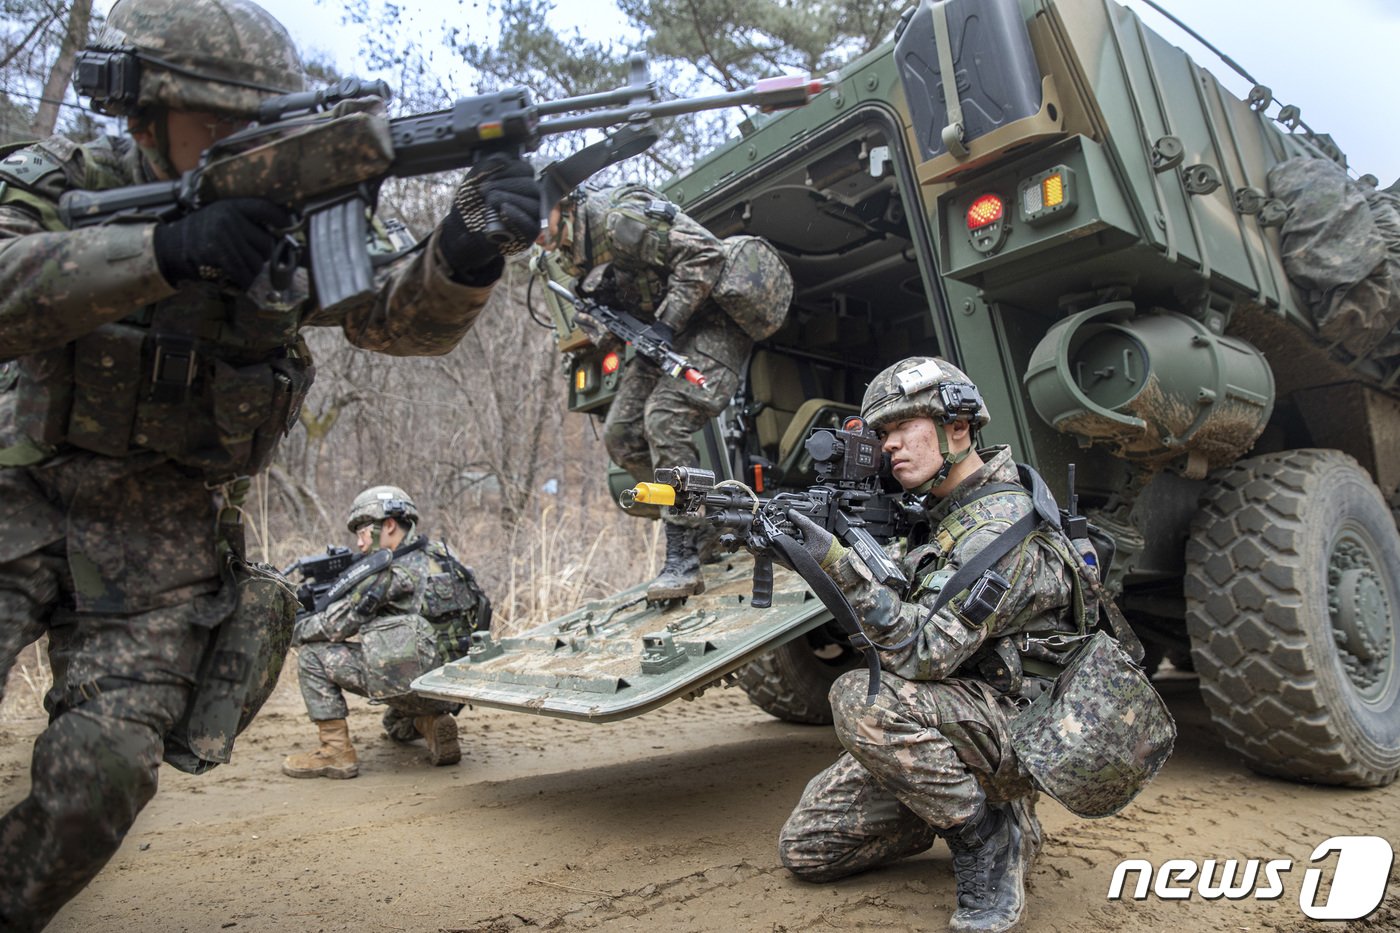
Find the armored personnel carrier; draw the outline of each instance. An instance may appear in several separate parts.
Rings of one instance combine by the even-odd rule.
[[[702,433],[708,466],[759,489],[802,488],[814,480],[803,438],[855,411],[868,378],[893,360],[916,353],[949,357],[977,380],[993,417],[982,441],[1009,444],[1063,495],[1068,464],[1076,464],[1081,505],[1119,544],[1110,582],[1152,654],[1194,668],[1219,735],[1256,770],[1300,780],[1359,786],[1388,784],[1400,769],[1400,549],[1394,510],[1400,502],[1400,198],[1348,173],[1342,153],[1261,85],[1239,100],[1214,77],[1112,0],[924,0],[887,43],[842,69],[837,84],[808,107],[761,121],[667,186],[668,196],[719,235],[763,235],[790,265],[796,287],[788,324],[756,348],[735,403]],[[709,592],[667,611],[644,605],[641,587],[496,643],[484,635],[468,657],[422,677],[415,687],[432,695],[600,722],[638,713],[731,676],[766,710],[795,721],[826,721],[826,686],[858,660],[799,578],[779,570],[772,609],[748,606],[748,562],[742,553],[708,572]],[[600,412],[616,385],[619,360],[581,349],[572,357],[571,406]],[[561,348],[572,348],[566,310],[558,309]]]

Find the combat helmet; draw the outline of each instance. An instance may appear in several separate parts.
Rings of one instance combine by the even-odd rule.
[[[395,486],[381,485],[368,488],[359,493],[352,502],[347,519],[347,529],[353,533],[366,524],[382,522],[385,518],[393,518],[401,524],[416,525],[419,517],[415,504],[406,492]]]
[[[289,33],[275,18],[250,0],[117,0],[95,41],[78,56],[72,81],[79,95],[91,98],[94,109],[112,115],[128,115],[148,106],[252,118],[260,102],[270,96],[300,91],[304,86],[302,62]]]
[[[953,467],[971,454],[972,446],[957,454],[951,453],[944,425],[964,419],[976,430],[989,423],[990,419],[977,387],[964,372],[941,358],[931,357],[910,357],[886,368],[869,383],[862,401],[861,416],[873,428],[911,418],[926,416],[934,421],[944,464],[927,484],[926,488],[939,486]]]

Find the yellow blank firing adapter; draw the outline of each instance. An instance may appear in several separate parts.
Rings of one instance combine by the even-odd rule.
[[[637,503],[665,506],[675,506],[677,489],[670,485],[658,483],[638,483],[637,485],[622,492],[619,499],[620,503],[624,508],[628,508]]]

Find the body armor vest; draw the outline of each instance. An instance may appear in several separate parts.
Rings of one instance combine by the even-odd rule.
[[[153,450],[216,481],[256,472],[268,463],[279,440],[295,422],[314,375],[310,355],[297,330],[311,296],[305,272],[299,269],[287,291],[273,290],[265,274],[245,293],[236,293],[212,284],[188,284],[173,296],[92,331],[63,346],[21,358],[14,387],[0,398],[0,465],[36,464],[67,446],[117,458]],[[68,181],[99,189],[137,182],[134,153],[119,153],[107,142],[73,149],[65,162],[52,158],[52,169],[37,181],[52,184],[52,172],[63,171]],[[44,213],[41,196],[31,188],[10,199]]]

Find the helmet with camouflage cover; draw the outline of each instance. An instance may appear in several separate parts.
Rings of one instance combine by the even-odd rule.
[[[304,89],[302,61],[289,34],[277,20],[250,0],[117,0],[95,41],[79,56],[73,81],[81,95],[91,97],[95,110],[122,116],[150,106],[251,118],[265,98]]]
[[[861,415],[873,429],[903,419],[926,416],[940,423],[966,419],[978,428],[987,425],[990,419],[974,383],[964,372],[941,358],[929,357],[910,357],[886,368],[869,383],[862,402]]]
[[[966,459],[974,450],[972,444],[960,451],[952,452],[945,425],[958,421],[967,421],[973,429],[985,426],[990,419],[977,388],[965,373],[943,359],[932,357],[911,357],[890,366],[875,377],[868,386],[862,401],[861,415],[873,429],[905,419],[927,417],[934,421],[942,463],[934,475],[915,491],[925,492],[941,485],[956,465]]]
[[[401,524],[416,525],[419,518],[416,507],[411,498],[399,487],[383,485],[368,488],[357,495],[352,503],[347,520],[348,531],[356,532],[365,524],[382,522],[385,518],[392,518]]]

